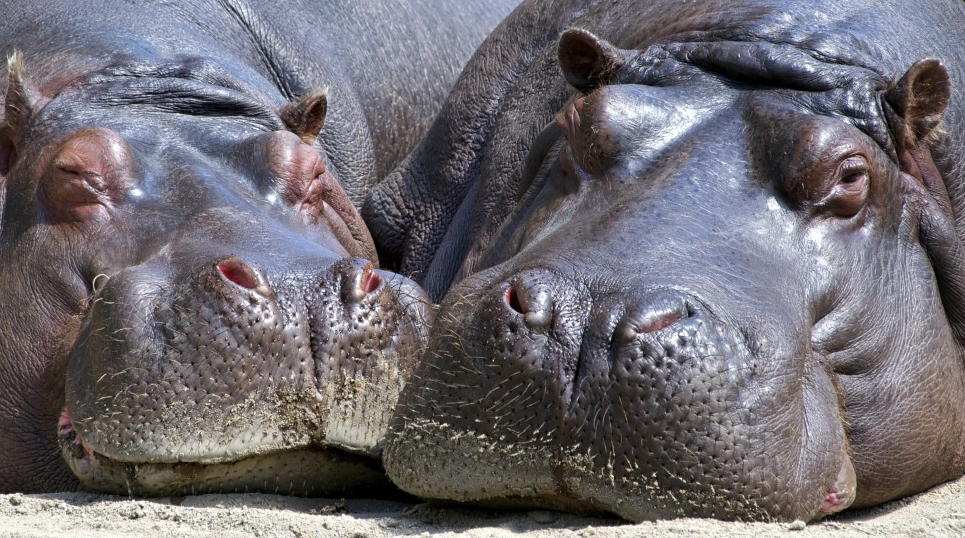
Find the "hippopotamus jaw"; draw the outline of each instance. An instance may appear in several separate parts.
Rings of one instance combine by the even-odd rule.
[[[354,495],[391,492],[395,488],[385,475],[379,460],[368,455],[319,446],[300,448],[287,448],[209,462],[185,462],[163,463],[121,461],[96,453],[75,429],[66,408],[59,422],[59,437],[62,457],[84,486],[92,490],[113,493],[125,491],[130,495],[177,495],[222,492],[247,492],[254,491],[305,496]]]
[[[113,493],[124,491],[130,495],[178,495],[220,492],[240,492],[259,491],[280,494],[311,496],[354,495],[375,492],[383,493],[394,489],[384,473],[377,459],[319,447],[282,450],[211,463],[160,463],[119,461],[96,453],[74,429],[66,408],[59,422],[60,447],[62,456],[73,472],[88,489]]]

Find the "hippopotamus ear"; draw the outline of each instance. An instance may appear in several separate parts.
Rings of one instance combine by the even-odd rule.
[[[918,61],[889,89],[885,97],[893,112],[888,119],[894,132],[900,168],[905,178],[905,195],[915,202],[911,207],[916,207],[919,241],[929,256],[943,304],[952,331],[959,342],[965,344],[965,244],[959,236],[949,196],[943,179],[933,160],[928,142],[929,137],[941,132],[939,127],[951,97],[951,81],[947,70],[938,59],[927,58]]]
[[[933,58],[926,58],[916,62],[904,75],[893,84],[886,94],[886,99],[900,119],[893,127],[895,131],[895,137],[900,147],[899,153],[917,146],[919,142],[935,132],[941,122],[951,97],[951,80],[948,72],[940,60]]]
[[[559,43],[558,52],[559,62],[566,81],[575,88],[583,93],[587,93],[610,82],[613,76],[626,62],[626,55],[622,51],[606,41],[583,29],[577,28],[570,28],[562,33]]]
[[[42,96],[26,75],[22,54],[18,51],[8,57],[8,64],[9,82],[5,98],[3,124],[0,130],[0,176],[5,175],[16,156],[17,148],[32,116],[42,105]]]
[[[324,124],[327,111],[327,90],[311,92],[304,95],[299,99],[285,106],[279,113],[281,118],[291,132],[296,134],[306,143],[310,145],[314,143]]]
[[[951,206],[944,183],[932,160],[929,145],[930,139],[941,132],[940,125],[951,96],[951,80],[947,70],[938,59],[926,58],[915,62],[902,77],[895,81],[885,95],[885,100],[892,109],[885,112],[894,136],[899,164],[902,171],[914,178],[924,185],[934,201],[951,218]]]

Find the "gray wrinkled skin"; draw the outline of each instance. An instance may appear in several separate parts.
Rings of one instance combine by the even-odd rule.
[[[191,280],[171,286],[164,274],[171,260],[124,269],[110,278],[93,296],[88,332],[74,353],[67,372],[66,406],[87,450],[95,454],[75,457],[76,441],[63,443],[64,455],[76,475],[91,489],[118,491],[128,487],[142,494],[236,490],[261,490],[304,495],[338,495],[387,487],[377,462],[390,413],[424,343],[426,329],[431,319],[418,289],[389,273],[382,288],[356,301],[344,301],[353,264],[338,260],[320,275],[314,268],[292,269],[277,279],[266,279],[267,297],[226,280],[215,268],[198,268]],[[173,472],[191,477],[168,477]]]
[[[182,2],[93,2],[79,10],[71,3],[1,2],[0,51],[10,61],[1,79],[6,81],[0,144],[0,396],[0,491],[40,492],[84,487],[124,494],[176,495],[209,491],[267,491],[310,495],[395,494],[378,462],[390,410],[422,350],[432,315],[425,293],[409,279],[379,268],[374,245],[354,206],[416,144],[465,61],[485,35],[512,8],[512,1],[457,6],[447,1],[249,3],[194,1]]]
[[[932,1],[909,9],[901,2],[529,2],[495,30],[465,71],[422,146],[368,198],[363,211],[381,253],[442,301],[425,356],[402,393],[384,453],[384,464],[395,484],[420,497],[490,505],[609,512],[633,520],[686,516],[764,520],[806,520],[915,493],[965,472],[965,372],[963,361],[962,147],[964,64],[950,51],[965,39],[965,9],[960,2]]]

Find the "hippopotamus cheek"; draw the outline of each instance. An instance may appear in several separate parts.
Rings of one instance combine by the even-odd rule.
[[[808,366],[800,383],[782,378],[766,378],[764,362],[775,358],[755,358],[743,353],[723,332],[716,338],[697,332],[687,334],[685,317],[672,333],[693,343],[681,344],[660,338],[661,329],[652,331],[658,338],[651,344],[637,342],[619,351],[611,374],[583,381],[572,412],[573,454],[587,457],[567,460],[575,495],[633,520],[667,517],[677,512],[719,517],[755,517],[808,520],[844,508],[854,500],[854,471],[850,461],[836,393],[827,374],[821,368]]]

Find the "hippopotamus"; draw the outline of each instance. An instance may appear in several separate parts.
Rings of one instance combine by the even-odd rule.
[[[197,2],[93,2],[79,10],[69,2],[3,1],[0,47],[8,60],[0,146],[0,292],[0,385],[0,491],[40,492],[81,487],[124,494],[171,495],[211,491],[263,491],[308,495],[371,493],[390,487],[378,460],[390,410],[424,345],[431,313],[424,294],[412,281],[380,268],[373,243],[356,207],[366,192],[414,146],[445,98],[463,63],[512,6],[508,1],[463,5],[443,0],[273,3],[201,0]]]
[[[965,249],[965,64],[958,49],[965,40],[965,6],[961,2],[710,0],[527,1],[493,32],[466,68],[425,139],[398,170],[372,191],[362,210],[384,261],[423,284],[434,300],[442,299],[425,355],[400,397],[382,458],[389,475],[402,489],[426,499],[610,513],[635,521],[685,516],[748,520],[811,520],[851,507],[865,507],[923,490],[965,472]]]

